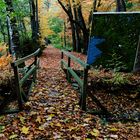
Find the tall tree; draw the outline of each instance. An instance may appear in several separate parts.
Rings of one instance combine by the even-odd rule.
[[[10,17],[12,32],[12,40],[14,44],[15,47],[14,47],[16,55],[16,57],[19,57],[20,53],[20,43],[19,34],[17,26],[17,21],[16,16],[13,16],[12,13],[14,13],[13,1],[11,0],[5,0],[5,2],[7,6],[6,10],[8,11],[6,12],[10,14],[8,16]]]
[[[32,39],[35,41],[37,37],[37,33],[36,20],[36,8],[35,1],[33,0],[29,0],[30,5],[30,9],[31,23],[32,35]]]
[[[118,12],[122,11],[126,11],[126,7],[125,2],[124,0],[116,0],[116,5],[117,3],[116,10],[116,11],[120,11]]]
[[[75,37],[75,25],[78,26],[82,33],[82,41],[84,53],[86,53],[88,47],[89,35],[89,26],[86,26],[86,23],[83,16],[82,11],[81,1],[79,0],[71,0],[73,1],[69,0],[66,4],[66,1],[65,3],[60,0],[58,0],[58,2],[61,6],[67,15],[69,19],[71,25],[72,33],[72,37]],[[72,4],[76,3],[74,4],[76,4],[77,16],[75,13],[76,18],[74,18],[72,11]],[[75,51],[76,48],[76,41],[77,40],[73,39],[74,43],[73,41],[74,48]]]
[[[72,40],[73,46],[73,50],[76,51],[76,43],[75,32],[75,28],[73,20],[73,17],[71,5],[71,1],[69,0],[67,0],[69,1],[65,3],[67,5],[64,5],[63,1],[62,3],[61,0],[58,0],[58,2],[61,6],[65,12],[68,16],[70,22],[72,34]]]

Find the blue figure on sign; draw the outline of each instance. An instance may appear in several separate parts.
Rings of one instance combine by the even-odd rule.
[[[97,58],[98,57],[100,56],[102,52],[97,48],[97,44],[98,45],[104,42],[106,40],[98,37],[92,37],[90,40],[88,47],[87,59],[87,63],[89,64],[93,64]]]

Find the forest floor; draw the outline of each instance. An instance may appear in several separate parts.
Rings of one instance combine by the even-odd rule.
[[[140,123],[135,121],[136,122],[131,122],[131,121],[123,123],[121,121],[115,122],[108,122],[96,115],[92,115],[81,110],[78,104],[79,100],[78,94],[78,90],[74,90],[74,88],[66,81],[65,73],[61,70],[60,65],[61,54],[59,50],[49,45],[44,51],[40,59],[40,68],[38,72],[37,83],[30,94],[29,99],[25,105],[24,111],[14,114],[4,115],[0,116],[0,140],[5,140],[9,139],[20,140],[95,140],[93,139],[100,140],[140,140]],[[84,60],[86,56],[78,54],[74,54]],[[112,106],[111,103],[107,105]]]

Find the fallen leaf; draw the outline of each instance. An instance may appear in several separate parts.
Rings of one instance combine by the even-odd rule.
[[[5,126],[1,125],[0,126],[0,133],[4,131],[3,130],[5,129]]]
[[[22,124],[26,123],[25,122],[25,117],[20,116],[20,118],[19,118]]]
[[[110,137],[114,139],[118,139],[118,135],[110,135]]]
[[[30,113],[31,117],[32,115],[36,115],[37,113],[38,112],[31,111]]]
[[[56,126],[61,127],[61,124],[60,123],[56,123]]]
[[[53,116],[54,118],[55,115],[54,114],[50,114],[50,116],[49,114],[47,120],[51,120]]]
[[[4,134],[0,134],[0,140],[7,140],[6,136]]]
[[[29,127],[27,127],[23,126],[21,130],[21,133],[26,134],[30,133],[29,132]]]
[[[93,118],[87,118],[83,120],[85,121],[83,122],[88,122]]]
[[[41,123],[41,117],[39,116],[37,116],[36,122]]]
[[[9,139],[13,139],[18,137],[18,135],[17,134],[13,134],[11,135],[10,135]]]
[[[98,137],[100,133],[99,130],[95,129],[92,129],[94,130],[90,132],[91,135],[97,137]]]
[[[0,116],[0,120],[4,119],[4,116]]]
[[[43,126],[39,126],[39,128],[38,129],[42,131],[44,130],[44,127]]]
[[[111,131],[115,132],[118,131],[118,129],[114,127],[115,128],[110,128],[110,132]]]

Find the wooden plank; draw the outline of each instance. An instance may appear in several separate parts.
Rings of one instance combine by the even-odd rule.
[[[82,92],[81,97],[82,95],[81,100],[81,106],[82,110],[85,110],[86,112],[86,103],[87,93],[87,89],[88,75],[88,69],[84,69],[84,78]]]
[[[72,76],[73,76],[80,86],[81,87],[83,87],[83,80],[81,80],[77,74],[69,67],[68,68],[68,69]]]
[[[22,102],[21,89],[19,84],[19,80],[18,67],[16,66],[13,67],[14,71],[15,81],[16,89],[16,93],[18,98],[18,102],[19,110],[22,110],[23,108]]]
[[[12,110],[4,110],[0,111],[0,115],[10,114],[17,113],[22,110],[17,109],[14,109]]]
[[[71,75],[69,71],[69,69],[67,69],[67,78],[69,83],[71,83]],[[71,59],[72,58],[68,57],[68,67],[72,66],[71,65]]]
[[[61,65],[63,65],[67,68],[68,68],[68,64],[64,61],[66,60],[61,60]]]
[[[61,53],[61,59],[65,58],[64,57],[63,50]]]
[[[81,87],[83,87],[83,82],[75,72],[69,67],[68,68],[68,64],[63,60],[61,60],[61,63],[65,64],[64,65],[75,79],[78,83],[80,86]]]
[[[19,66],[17,65],[21,64],[27,60],[39,54],[40,50],[40,48],[33,53],[27,56],[22,58],[15,61],[13,65],[15,66]]]
[[[85,68],[89,67],[89,65],[83,61],[71,54],[70,53],[63,50],[62,51],[65,55],[69,57],[73,60],[80,64],[81,66]]]
[[[20,88],[23,84],[29,77],[37,68],[34,64],[32,67],[26,74],[19,82]]]

